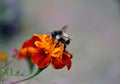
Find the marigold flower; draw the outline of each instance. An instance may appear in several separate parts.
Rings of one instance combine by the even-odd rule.
[[[55,69],[59,69],[64,67],[65,66],[69,67],[67,68],[70,69],[71,65],[71,60],[72,56],[68,51],[64,50],[64,47],[62,43],[58,43],[58,41],[54,39],[48,34],[38,35],[39,34],[34,34],[32,38],[31,39],[24,42],[22,47],[19,52],[19,58],[28,58],[30,57],[33,63],[37,64],[39,67],[40,68],[44,68],[50,65],[51,63],[52,65]]]
[[[0,53],[0,61],[2,61],[6,62],[7,61],[7,57],[6,53]]]

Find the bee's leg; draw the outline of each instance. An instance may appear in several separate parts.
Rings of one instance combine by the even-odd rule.
[[[64,39],[62,38],[61,38],[57,41],[60,42],[63,44],[64,48],[65,51],[66,49],[66,44]]]
[[[66,44],[64,44],[64,49],[66,52]]]
[[[58,40],[57,44],[54,46],[57,47],[58,45],[61,41]],[[53,38],[53,40],[54,40],[54,39]]]

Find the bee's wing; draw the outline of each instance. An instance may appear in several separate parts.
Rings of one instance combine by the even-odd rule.
[[[68,26],[66,25],[60,30],[63,32],[65,32],[68,28]]]

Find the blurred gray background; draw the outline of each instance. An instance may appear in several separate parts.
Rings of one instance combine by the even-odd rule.
[[[3,36],[1,36],[0,43],[0,52],[5,52],[9,54],[10,50],[15,47],[18,48],[22,45],[23,41],[29,39],[35,33],[47,33],[57,29],[61,29],[64,25],[68,24],[68,28],[67,32],[71,38],[72,38],[71,43],[67,48],[73,55],[72,63],[72,67],[69,71],[65,68],[60,70],[54,70],[51,66],[46,69],[39,75],[34,79],[27,81],[27,84],[120,84],[120,21],[119,4],[119,0],[5,0],[10,2],[8,2],[8,3],[12,2],[13,4],[18,3],[19,5],[19,8],[17,4],[14,8],[18,7],[21,12],[19,17],[21,17],[20,22],[20,33],[15,35],[14,37],[10,37],[11,39],[6,38],[5,40]],[[22,62],[16,60],[13,65],[14,70],[19,69],[27,73],[28,71],[26,62],[23,60]],[[13,6],[12,4],[10,7]]]

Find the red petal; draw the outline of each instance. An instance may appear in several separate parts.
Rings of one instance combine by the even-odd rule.
[[[35,52],[32,57],[32,62],[36,64],[41,68],[44,68],[50,64],[50,57],[46,54],[45,54],[43,49],[39,50],[36,54]]]
[[[33,36],[31,39],[24,42],[22,48],[29,47],[30,46],[35,47],[34,42],[37,41],[41,41],[41,39],[37,36]]]
[[[63,62],[61,62],[63,61],[58,58],[54,58],[53,56],[52,60],[52,64],[55,69],[60,69],[64,67],[65,66]]]
[[[65,57],[64,55],[63,60],[68,69],[68,71],[71,67],[72,61],[71,63],[70,57],[69,59],[66,55]]]
[[[71,63],[72,54],[71,54],[66,51],[64,51],[63,55],[63,59],[62,57],[63,61],[67,67],[68,69],[68,71],[71,67],[72,61]]]

